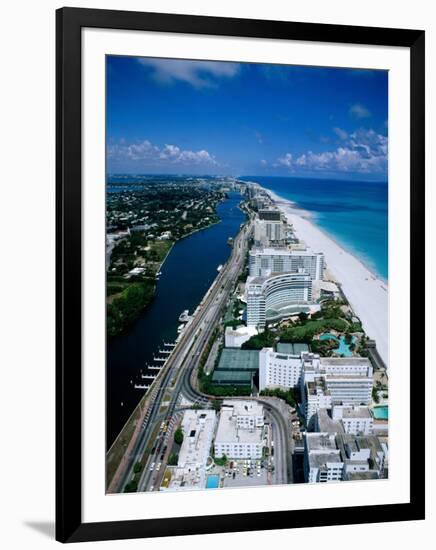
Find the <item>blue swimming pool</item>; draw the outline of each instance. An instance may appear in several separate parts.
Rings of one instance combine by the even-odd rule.
[[[208,475],[207,478],[206,488],[209,489],[215,488],[219,488],[219,483],[220,479],[219,475]]]
[[[344,335],[339,338],[334,335],[330,333],[325,333],[319,336],[319,340],[325,340],[332,339],[339,342],[339,347],[333,351],[337,353],[342,355],[346,357],[351,357],[353,354],[349,346],[345,341]],[[352,336],[352,342],[355,343],[356,337]]]
[[[373,411],[373,415],[376,420],[388,420],[389,417],[388,412],[388,406],[377,406],[379,407],[374,407]]]

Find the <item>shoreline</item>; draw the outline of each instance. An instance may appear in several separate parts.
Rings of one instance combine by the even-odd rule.
[[[306,220],[313,225],[329,239],[331,240],[346,253],[354,257],[357,261],[363,265],[373,278],[380,280],[388,288],[388,280],[376,272],[371,265],[370,265],[362,258],[350,247],[346,243],[341,243],[338,239],[317,223],[316,218],[310,211],[304,210],[298,207],[296,203],[293,201],[280,196],[275,192],[263,187],[261,188],[269,194],[271,198],[278,206],[282,203],[292,209],[292,215],[298,216]]]
[[[310,216],[305,216],[303,210],[298,210],[295,203],[256,183],[261,189],[267,193],[276,205],[283,213],[288,222],[293,225],[294,230],[298,238],[303,241],[316,252],[323,252],[328,270],[335,278],[341,286],[343,292],[355,313],[359,318],[367,335],[376,341],[378,351],[384,362],[388,365],[388,304],[389,292],[388,283],[366,266],[363,261],[354,254],[346,249],[316,224]]]

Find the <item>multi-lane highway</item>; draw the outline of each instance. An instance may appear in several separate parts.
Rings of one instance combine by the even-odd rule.
[[[180,408],[180,401],[182,397],[193,403],[208,405],[211,399],[194,388],[192,379],[199,361],[201,354],[221,319],[225,307],[244,266],[248,243],[252,230],[251,218],[242,228],[234,241],[231,255],[198,307],[192,319],[186,326],[180,339],[152,388],[151,401],[138,436],[126,461],[126,466],[119,480],[117,490],[122,491],[134,475],[133,469],[135,464],[142,461],[143,465],[142,473],[138,485],[138,491],[150,490],[158,486],[158,482],[161,478],[168,456],[175,416]],[[276,450],[275,478],[277,483],[288,483],[288,458],[289,454],[287,429],[286,424],[279,410],[268,403],[268,414],[272,421]],[[164,413],[162,408],[164,394],[170,394],[170,401]],[[148,446],[151,450],[148,459],[143,461],[143,455]]]
[[[190,381],[184,376],[189,368],[191,372],[198,357],[219,318],[245,262],[248,240],[252,230],[252,223],[250,219],[243,227],[235,239],[230,257],[219,273],[213,284],[208,291],[197,309],[192,319],[187,325],[179,341],[170,356],[165,366],[152,387],[151,401],[140,432],[126,461],[123,474],[119,478],[117,490],[122,492],[126,484],[132,479],[135,462],[140,462],[151,436],[156,430],[156,420],[160,412],[164,395],[170,391],[172,394],[170,404],[167,411],[167,416],[170,417],[175,408],[180,397],[180,392],[182,385],[188,393],[187,385]],[[175,388],[171,388],[173,379],[176,379]],[[188,361],[184,361],[189,357]]]

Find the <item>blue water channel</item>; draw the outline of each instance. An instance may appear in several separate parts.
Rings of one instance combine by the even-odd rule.
[[[133,385],[147,383],[139,376],[146,373],[145,364],[158,364],[152,358],[163,346],[163,342],[173,342],[177,336],[178,318],[183,310],[188,309],[192,313],[217,275],[217,267],[228,259],[232,248],[227,243],[227,239],[236,235],[245,218],[243,213],[238,207],[242,197],[236,193],[231,193],[227,199],[216,208],[221,222],[180,240],[175,244],[162,267],[162,271],[154,299],[134,325],[124,334],[109,341],[107,348],[107,447],[109,448],[142,396],[143,390],[135,389]],[[156,370],[148,374],[156,374]]]

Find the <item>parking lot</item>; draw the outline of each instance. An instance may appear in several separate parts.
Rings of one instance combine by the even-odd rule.
[[[238,460],[230,461],[229,467],[223,469],[222,471],[223,487],[233,487],[250,486],[265,485],[271,482],[271,475],[268,471],[267,461],[257,460]]]

